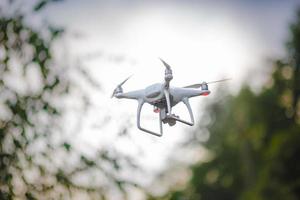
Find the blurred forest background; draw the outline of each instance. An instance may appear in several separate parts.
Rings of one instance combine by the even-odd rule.
[[[78,86],[78,82],[83,80],[93,87],[99,87],[82,67],[69,67],[65,53],[63,60],[58,60],[54,52],[55,45],[62,42],[61,38],[64,33],[62,28],[54,27],[46,23],[41,26],[35,27],[28,23],[33,15],[41,11],[50,3],[59,2],[55,0],[40,0],[33,4],[24,2],[10,0],[1,2],[0,13],[0,199],[105,199],[109,196],[116,198],[126,198],[125,185],[136,187],[136,184],[129,181],[124,181],[118,172],[122,166],[137,168],[132,160],[124,155],[116,154],[112,147],[93,149],[96,153],[94,157],[85,154],[71,143],[71,136],[65,132],[64,125],[71,123],[63,117],[70,110],[79,119],[89,109],[89,99],[84,90]],[[69,101],[75,102],[76,98],[76,103],[74,107],[70,107]],[[72,129],[78,131],[78,125]]]
[[[108,148],[96,149],[97,153],[95,157],[89,157],[81,152],[66,138],[62,124],[68,98],[78,98],[84,109],[77,113],[79,118],[89,106],[89,101],[83,90],[78,87],[74,78],[81,77],[93,87],[98,87],[82,67],[73,68],[56,60],[52,48],[64,34],[63,29],[44,24],[43,28],[35,29],[25,22],[28,14],[12,1],[0,9],[0,177],[0,199],[129,199],[130,188],[137,188],[144,193],[146,199],[198,199],[210,200],[215,199],[284,199],[293,200],[300,199],[300,161],[298,157],[300,151],[300,10],[290,28],[290,37],[286,45],[287,57],[283,59],[274,59],[273,65],[264,67],[272,67],[272,74],[268,77],[268,81],[259,92],[254,92],[246,85],[234,96],[227,94],[223,88],[218,91],[223,95],[206,106],[206,113],[198,123],[198,128],[180,148],[204,146],[208,153],[206,159],[190,166],[184,166],[189,180],[181,184],[171,183],[165,194],[153,195],[150,188],[144,188],[122,176],[123,168],[139,169],[131,159],[114,151],[112,147]],[[38,12],[57,0],[42,0],[33,5],[30,14]],[[199,142],[196,138],[206,128],[211,136],[206,143]],[[169,167],[156,182],[169,174],[176,176]],[[181,164],[174,161],[170,166]]]
[[[260,92],[253,92],[246,84],[236,96],[226,95],[226,90],[220,89],[221,96],[216,101],[207,105],[207,113],[200,122],[199,128],[189,140],[184,143],[182,148],[187,148],[194,146],[204,145],[209,153],[206,159],[189,167],[190,179],[184,186],[178,183],[164,196],[160,198],[153,197],[149,199],[170,199],[174,200],[193,199],[202,199],[207,200],[216,199],[229,200],[234,199],[257,200],[278,199],[295,200],[300,198],[300,161],[298,157],[300,152],[300,30],[300,9],[294,22],[290,27],[290,37],[286,45],[287,57],[283,59],[274,58],[273,65],[264,67],[272,67],[272,73]],[[197,143],[197,135],[206,128],[211,135],[207,143]]]

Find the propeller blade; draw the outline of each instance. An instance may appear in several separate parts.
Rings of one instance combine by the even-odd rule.
[[[111,96],[112,99],[116,93],[118,89],[122,90],[121,86],[130,78],[133,76],[131,75],[124,80],[124,81],[117,85],[117,86],[114,90]]]
[[[227,81],[232,79],[230,78],[226,78],[228,79],[224,79],[215,81],[208,82],[207,84],[217,83],[218,82],[222,82]]]
[[[112,99],[114,97],[116,90],[117,89],[115,89],[112,94],[111,97]]]
[[[190,85],[188,86],[183,87],[185,88],[198,88],[202,86],[204,84],[209,84],[221,82],[227,81],[232,79],[230,78],[226,78],[228,79],[223,79],[215,81],[207,82],[208,83],[205,82],[197,84]]]
[[[117,86],[122,86],[128,79],[132,77],[132,75],[130,75],[130,76],[126,78],[123,82],[122,82]]]
[[[159,58],[166,68],[166,69],[170,70],[171,69],[170,65],[168,65],[165,61],[160,58]]]

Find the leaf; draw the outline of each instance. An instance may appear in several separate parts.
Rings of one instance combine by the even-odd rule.
[[[58,28],[50,26],[49,29],[50,32],[51,30],[52,36],[53,39],[57,37],[63,33],[64,31],[64,29],[62,28]]]
[[[19,141],[16,139],[14,139],[13,142],[16,148],[22,148],[22,146],[20,142],[21,141]]]
[[[46,5],[49,1],[47,0],[43,0],[41,1],[37,4],[36,5],[34,8],[34,11],[38,11],[45,7]]]
[[[32,193],[28,192],[27,191],[25,195],[27,199],[28,200],[36,200],[36,199],[33,195]]]
[[[81,161],[83,162],[88,166],[94,166],[97,164],[95,162],[89,159],[83,155],[81,155]]]
[[[58,2],[63,0],[42,0],[34,6],[34,11],[36,11],[36,12],[41,10],[42,9],[50,2]]]
[[[72,147],[71,144],[70,144],[66,142],[65,143],[64,141],[63,146],[66,150],[67,152],[71,152],[70,151]]]

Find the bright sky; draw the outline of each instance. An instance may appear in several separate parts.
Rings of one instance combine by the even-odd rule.
[[[165,166],[166,159],[181,141],[194,129],[180,124],[170,128],[166,126],[163,138],[158,138],[139,131],[136,127],[136,102],[128,100],[118,100],[109,98],[116,85],[129,75],[135,74],[124,86],[124,91],[143,88],[152,83],[163,81],[164,68],[158,59],[159,56],[172,66],[174,78],[171,84],[177,86],[181,86],[228,77],[234,78],[226,84],[232,89],[232,93],[238,91],[242,81],[246,79],[257,86],[265,81],[267,69],[265,64],[267,59],[274,56],[283,56],[284,49],[283,45],[286,40],[288,31],[288,24],[293,18],[296,4],[296,0],[279,1],[216,1],[212,2],[207,0],[197,1],[137,1],[130,0],[124,1],[112,1],[80,0],[71,0],[61,3],[53,4],[43,13],[51,23],[62,25],[69,30],[67,42],[71,55],[78,58],[102,87],[101,91],[92,90],[90,94],[94,107],[85,117],[83,129],[75,138],[77,144],[83,148],[87,145],[97,147],[104,145],[113,145],[120,151],[136,157],[140,163],[150,170],[158,171]],[[194,98],[191,102],[194,109],[196,121],[200,119],[201,114],[204,110],[201,104],[214,98],[217,86],[211,85],[212,96]],[[150,107],[144,110],[145,123],[148,127],[157,128],[158,122]],[[116,137],[119,130],[127,124],[131,127],[128,133],[130,137]],[[181,115],[186,110],[179,108],[175,114]]]

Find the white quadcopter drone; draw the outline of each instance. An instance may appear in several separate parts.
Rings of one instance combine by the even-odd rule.
[[[170,82],[173,78],[171,67],[167,63],[160,59],[163,63],[166,68],[165,71],[165,79],[164,83],[157,83],[149,86],[144,89],[128,92],[123,92],[122,85],[131,77],[129,77],[119,84],[113,92],[111,98],[115,97],[118,98],[134,99],[138,101],[137,116],[137,127],[143,131],[159,137],[163,135],[162,123],[168,123],[170,127],[175,125],[177,121],[192,126],[194,125],[194,119],[192,110],[189,102],[189,98],[199,96],[206,96],[210,94],[210,92],[208,89],[208,84],[213,83],[229,80],[230,79],[226,79],[210,82],[205,82],[191,85],[183,87],[170,87]],[[154,112],[159,113],[160,134],[155,132],[141,127],[140,121],[141,111],[144,103],[148,103],[154,106]],[[179,103],[179,102],[183,102],[186,106],[188,110],[190,117],[190,122],[179,118],[179,117],[172,113],[172,107]]]

